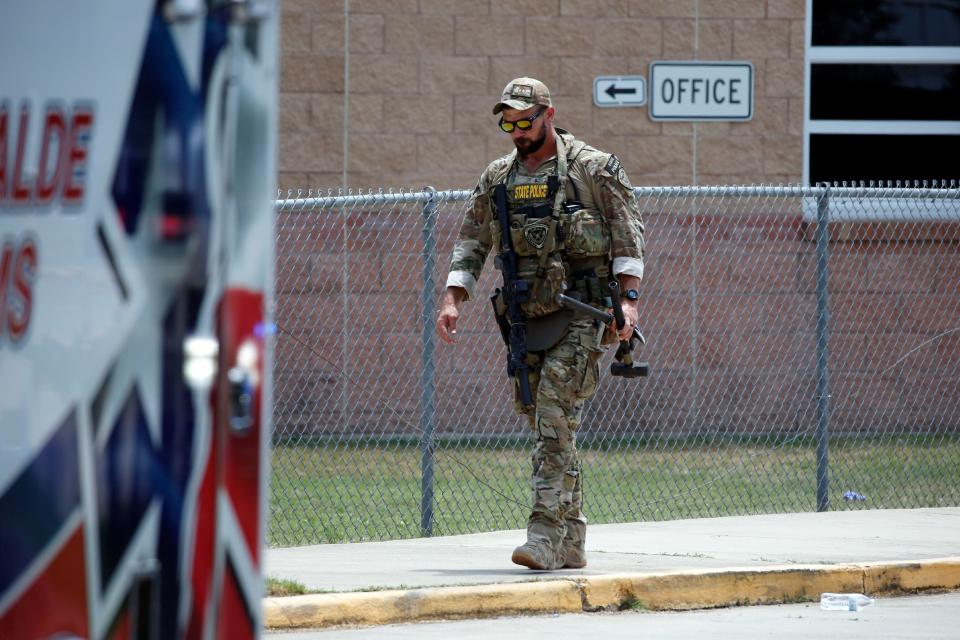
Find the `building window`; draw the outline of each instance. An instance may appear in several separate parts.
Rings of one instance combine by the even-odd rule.
[[[960,0],[807,0],[807,36],[804,150],[804,179],[805,183],[855,181],[937,180],[941,181],[960,180],[960,72]]]
[[[858,133],[853,134],[829,133],[809,135],[810,183],[842,181],[902,181],[949,181],[958,179],[958,161],[960,145],[960,135],[930,135]]]
[[[817,0],[813,2],[812,21],[814,46],[960,46],[960,4],[955,0]]]
[[[811,67],[811,103],[810,114],[812,120],[884,120],[947,121],[960,117],[960,65],[930,64],[818,64]]]

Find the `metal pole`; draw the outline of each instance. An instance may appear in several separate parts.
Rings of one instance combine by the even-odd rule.
[[[829,382],[828,359],[829,321],[828,280],[829,236],[829,187],[825,184],[817,205],[816,248],[816,272],[817,322],[816,326],[817,344],[816,348],[817,424],[817,467],[816,472],[817,494],[817,512],[827,511],[829,505],[828,494],[828,448],[829,426]]]
[[[435,369],[434,354],[434,311],[435,226],[437,205],[435,188],[426,187],[430,195],[422,208],[423,224],[423,246],[422,250],[423,264],[423,277],[422,300],[423,309],[421,403],[421,469],[422,473],[421,486],[421,534],[425,537],[431,536],[433,531],[434,482],[434,421],[435,417],[434,378]]]

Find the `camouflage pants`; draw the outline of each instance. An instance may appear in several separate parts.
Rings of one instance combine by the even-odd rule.
[[[532,493],[532,512],[528,520],[527,540],[543,549],[548,556],[552,553],[558,567],[563,564],[562,549],[569,546],[583,547],[586,529],[586,519],[582,512],[582,487],[581,468],[576,446],[576,430],[579,425],[584,404],[597,390],[599,372],[598,361],[606,348],[600,344],[604,329],[591,319],[579,318],[572,322],[563,338],[541,356],[531,356],[530,383],[534,398],[534,407],[525,409],[517,401],[516,410],[527,417],[536,437],[536,446],[533,454]]]

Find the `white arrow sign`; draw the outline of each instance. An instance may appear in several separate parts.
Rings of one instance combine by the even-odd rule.
[[[646,102],[646,79],[642,76],[601,76],[594,79],[594,89],[593,94],[594,104],[600,107],[643,106]]]

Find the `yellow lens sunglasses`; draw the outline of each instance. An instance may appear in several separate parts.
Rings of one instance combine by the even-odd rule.
[[[515,121],[506,121],[501,117],[499,124],[501,130],[507,133],[512,133],[515,127],[524,132],[533,126],[533,122],[547,109],[542,109],[530,117]]]

